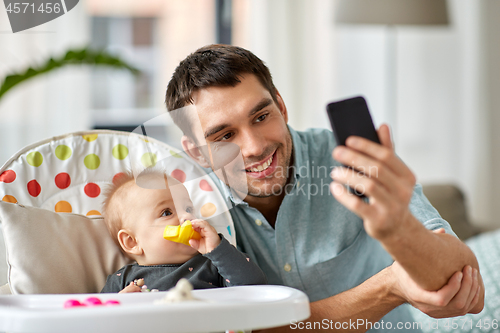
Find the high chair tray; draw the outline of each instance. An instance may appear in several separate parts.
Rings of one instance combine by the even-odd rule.
[[[123,333],[152,332],[200,332],[257,329],[288,325],[293,322],[308,318],[310,314],[308,297],[302,292],[289,287],[269,285],[265,286],[243,286],[197,290],[193,290],[193,296],[199,300],[165,304],[155,304],[155,301],[163,298],[166,292],[118,294],[73,294],[51,295],[16,295],[0,296],[0,332],[73,332],[118,332]],[[66,308],[62,307],[68,299],[82,300],[93,296],[98,297],[104,302],[108,300],[118,300],[121,305]]]

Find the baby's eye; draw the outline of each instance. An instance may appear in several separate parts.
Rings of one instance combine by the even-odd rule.
[[[192,207],[187,207],[186,210],[187,213],[192,214],[194,210]]]
[[[169,216],[173,214],[171,210],[172,209],[167,209],[163,211],[161,215],[161,217],[165,217]]]

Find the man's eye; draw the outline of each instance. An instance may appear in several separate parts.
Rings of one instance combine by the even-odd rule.
[[[228,133],[226,134],[220,138],[221,141],[230,139],[232,137],[232,133]]]
[[[258,122],[262,122],[267,116],[267,114],[264,114],[260,116],[255,120]]]
[[[173,214],[171,210],[169,209],[167,209],[163,211],[161,215],[161,217],[165,217],[169,216]]]

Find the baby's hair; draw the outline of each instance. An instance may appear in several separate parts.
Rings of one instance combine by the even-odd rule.
[[[111,209],[110,204],[113,197],[122,189],[124,185],[132,181],[136,182],[132,171],[126,171],[119,174],[113,178],[113,182],[106,187],[103,192],[104,199],[102,207],[102,211],[105,223],[108,231],[119,248],[121,247],[118,241],[117,235],[119,231],[122,227],[122,222],[121,217],[115,210]]]
[[[102,212],[107,229],[117,246],[121,248],[117,238],[118,232],[123,228],[123,220],[119,210],[113,209],[112,200],[115,196],[123,194],[121,192],[125,189],[125,185],[131,182],[137,183],[133,171],[126,171],[119,174],[113,178],[113,182],[106,187],[103,192],[104,200],[102,206]],[[164,171],[158,168],[147,168],[139,174],[137,178],[141,177],[155,176],[159,176],[162,180],[167,181],[167,176]]]

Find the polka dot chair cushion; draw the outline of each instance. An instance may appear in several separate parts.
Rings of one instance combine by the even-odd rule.
[[[0,200],[41,208],[61,213],[74,213],[89,216],[100,216],[103,197],[103,189],[124,171],[129,170],[140,171],[151,166],[158,166],[165,169],[167,173],[184,184],[190,195],[196,210],[195,215],[208,221],[234,245],[235,237],[232,221],[226,205],[216,186],[204,170],[183,153],[157,140],[132,133],[103,130],[74,133],[49,139],[24,148],[9,160],[0,170]]]

